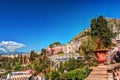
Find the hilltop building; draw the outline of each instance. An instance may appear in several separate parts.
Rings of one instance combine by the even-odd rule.
[[[65,45],[66,51],[65,53],[69,54],[70,53],[76,53],[76,51],[78,51],[81,44],[81,41],[79,41],[73,40],[73,41]]]
[[[59,45],[52,47],[53,48],[49,47],[47,48],[46,51],[48,54],[49,55],[55,55],[60,52],[64,52],[64,45]]]
[[[75,40],[67,44],[63,45],[58,45],[51,48],[52,47],[48,47],[47,50],[46,48],[47,54],[51,55],[55,55],[59,53],[60,52],[62,52],[66,54],[72,53],[76,53],[76,51],[78,51],[81,44],[81,42],[79,41],[75,41]]]

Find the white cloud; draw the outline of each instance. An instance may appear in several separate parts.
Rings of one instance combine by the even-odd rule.
[[[9,52],[3,48],[0,48],[0,52]]]
[[[17,49],[25,47],[25,45],[21,43],[19,43],[12,41],[4,41],[0,42],[0,48],[1,46],[0,51],[5,52],[12,52],[16,50]]]

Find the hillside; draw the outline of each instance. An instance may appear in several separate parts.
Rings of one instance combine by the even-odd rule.
[[[115,33],[119,33],[120,31],[120,19],[112,18],[106,18],[106,19],[108,23],[108,27]]]
[[[90,32],[90,28],[88,28],[86,29],[74,37],[71,41],[71,42],[75,40],[76,41],[80,41],[86,38],[88,34],[89,36]]]
[[[112,32],[117,34],[115,38],[113,39],[118,40],[120,40],[120,19],[112,18],[106,18],[106,19],[108,23],[108,27],[109,27],[111,31],[114,31]],[[71,41],[71,42],[75,40],[80,41],[81,39],[86,37],[86,35],[90,34],[90,28],[88,28],[86,29],[74,37]]]

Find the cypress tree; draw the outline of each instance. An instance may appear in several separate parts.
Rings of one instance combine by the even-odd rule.
[[[35,58],[33,57],[35,57],[35,53],[33,49],[30,54],[30,59],[32,62]]]

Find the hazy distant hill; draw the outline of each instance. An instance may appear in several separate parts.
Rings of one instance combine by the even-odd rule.
[[[0,52],[0,55],[6,54],[4,55],[11,54],[25,54],[25,52],[19,52],[15,51],[17,52],[5,52],[7,53],[3,52]]]

